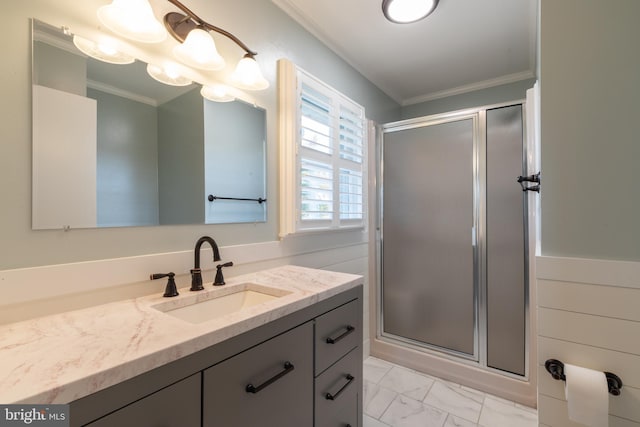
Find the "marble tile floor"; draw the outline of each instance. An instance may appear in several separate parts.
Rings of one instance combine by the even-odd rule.
[[[538,427],[537,410],[463,386],[423,374],[370,356],[364,363],[364,427]]]

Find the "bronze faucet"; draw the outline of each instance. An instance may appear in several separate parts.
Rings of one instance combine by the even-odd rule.
[[[219,249],[214,239],[208,236],[202,236],[196,243],[194,257],[194,268],[190,270],[192,277],[191,291],[198,291],[204,289],[202,281],[202,278],[200,266],[200,253],[203,243],[208,242],[211,246],[213,250],[213,262],[221,260],[220,256]]]

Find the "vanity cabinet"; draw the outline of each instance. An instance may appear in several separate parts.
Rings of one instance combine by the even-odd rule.
[[[250,426],[255,425],[287,427],[313,426],[313,322],[308,322],[204,371],[203,384],[203,427],[226,426]]]
[[[362,427],[362,285],[327,299],[141,375],[70,403],[70,426],[117,427],[219,427],[271,426],[286,427]]]
[[[356,427],[362,425],[361,403],[362,399],[362,315],[359,306],[360,300],[353,300],[330,311],[316,318],[315,323],[315,385],[314,389],[315,427]]]
[[[355,300],[340,306],[316,318],[315,345],[316,352],[315,365],[315,371],[316,375],[320,374],[350,351],[360,345],[362,341],[361,320],[360,310],[358,310],[358,301]]]
[[[315,379],[315,427],[357,427],[362,417],[359,401],[362,391],[362,353],[354,349]]]
[[[199,399],[201,383],[201,374],[198,373],[154,393],[115,412],[87,425],[91,427],[140,427],[143,419],[146,426],[179,427],[200,427],[200,410],[201,404]]]

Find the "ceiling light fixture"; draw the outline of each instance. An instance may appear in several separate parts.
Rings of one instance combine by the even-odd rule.
[[[168,63],[161,67],[151,64],[147,64],[147,73],[153,78],[159,82],[169,85],[176,86],[186,86],[192,84],[191,80],[181,75],[177,64]]]
[[[108,28],[117,34],[136,41],[147,43],[154,43],[163,41],[166,37],[166,33],[161,24],[155,17],[151,6],[147,0],[114,0],[111,4],[100,7],[97,12],[99,20]]]
[[[382,5],[382,9],[385,17],[390,21],[396,23],[412,23],[423,19],[432,13],[438,4],[439,0],[383,0]]]
[[[118,50],[116,42],[112,40],[104,40],[99,43],[74,35],[73,38],[73,44],[83,53],[93,58],[107,63],[116,64],[130,64],[134,62],[136,58]]]
[[[164,16],[164,24],[169,33],[183,45],[177,47],[176,56],[186,64],[194,67],[206,69],[218,69],[224,67],[224,61],[217,52],[213,39],[209,33],[211,31],[221,34],[230,39],[245,51],[245,55],[239,62],[231,78],[233,84],[243,89],[256,90],[262,90],[269,87],[269,83],[263,76],[255,59],[257,53],[248,48],[244,43],[231,33],[221,28],[215,26],[203,20],[195,14],[178,0],[167,0],[178,8],[184,13],[170,12]],[[193,31],[197,31],[197,42],[191,43]],[[202,44],[210,46],[206,48],[196,48],[192,46],[202,46]],[[219,65],[213,65],[216,61]]]

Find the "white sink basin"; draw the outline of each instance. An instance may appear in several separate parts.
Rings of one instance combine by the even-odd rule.
[[[153,306],[155,309],[182,320],[192,323],[200,323],[243,311],[253,307],[273,301],[291,292],[250,283],[245,283],[240,285],[233,285],[233,287],[216,289],[205,294],[195,293],[189,297],[174,301],[169,301]]]

